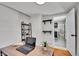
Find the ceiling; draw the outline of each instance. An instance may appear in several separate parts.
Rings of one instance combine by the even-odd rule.
[[[64,15],[61,16],[53,17],[53,20],[56,21],[64,21],[66,18],[66,16]]]
[[[72,8],[78,4],[77,2],[46,2],[46,3],[42,5],[38,5],[37,3],[33,2],[5,2],[1,3],[4,4],[8,6],[16,9],[20,11],[29,15],[36,14],[55,14],[65,12]]]

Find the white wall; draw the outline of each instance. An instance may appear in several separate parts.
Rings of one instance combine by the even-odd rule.
[[[14,43],[15,42],[20,39],[21,39],[21,33],[20,35],[21,30],[20,23],[21,25],[20,20],[21,18],[17,15],[19,15],[18,12],[16,12],[12,10],[10,10],[10,9],[0,5],[0,48],[7,46]],[[21,13],[21,15],[22,15],[22,14]],[[23,18],[24,20],[24,17]]]
[[[42,32],[44,28],[43,29],[43,25],[42,20],[45,19],[43,20],[51,18],[50,19],[53,17],[45,16],[44,17],[40,14],[33,14],[32,16],[31,14],[31,18],[32,28],[32,36],[35,37],[36,37],[36,45],[40,45],[42,42],[43,41],[48,41],[48,43],[53,44],[53,37],[52,39],[53,35],[51,34],[50,36],[50,33],[45,35],[44,34],[43,32]],[[52,28],[52,25],[48,24],[48,27],[46,24],[47,29],[49,27],[52,31],[53,26]],[[46,28],[45,27],[45,29],[46,29]]]
[[[18,25],[18,17],[17,13],[11,10],[0,5],[0,48],[8,45],[9,44],[13,43],[14,41],[15,43],[15,40],[19,39],[19,35],[20,37],[19,32],[17,27]]]
[[[30,18],[32,17],[29,17],[21,13],[18,13],[18,20],[19,18],[20,22],[23,21],[25,21],[23,22],[27,24],[30,23]]]
[[[42,32],[41,21],[42,23],[41,19],[41,15],[39,14],[34,14],[34,16],[33,14],[31,18],[32,28],[32,36],[35,37],[36,37],[36,45],[40,45],[40,42],[42,42],[42,35],[41,34]]]

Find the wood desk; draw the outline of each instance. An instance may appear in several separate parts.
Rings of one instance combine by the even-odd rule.
[[[30,52],[26,55],[16,50],[16,48],[21,47],[19,45],[17,46],[11,46],[13,45],[6,47],[1,49],[2,53],[5,53],[5,55],[10,56],[48,56],[48,52],[42,50],[42,47],[38,46],[40,47],[36,46],[35,49]]]

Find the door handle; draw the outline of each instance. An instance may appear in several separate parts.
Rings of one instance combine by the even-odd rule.
[[[76,37],[78,35],[72,34],[71,35],[71,36],[75,36]]]

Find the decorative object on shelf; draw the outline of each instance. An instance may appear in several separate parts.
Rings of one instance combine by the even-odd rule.
[[[25,41],[26,37],[32,37],[32,28],[31,23],[27,24],[23,22],[25,21],[22,21],[21,24],[21,37],[22,41]]]
[[[58,31],[54,31],[54,37],[57,38],[58,37],[57,32]]]
[[[44,41],[43,44],[44,47],[47,47],[47,41]]]
[[[56,21],[54,24],[54,28],[58,28],[58,23]]]
[[[58,39],[58,32],[56,31],[54,31],[54,36],[56,42]]]

